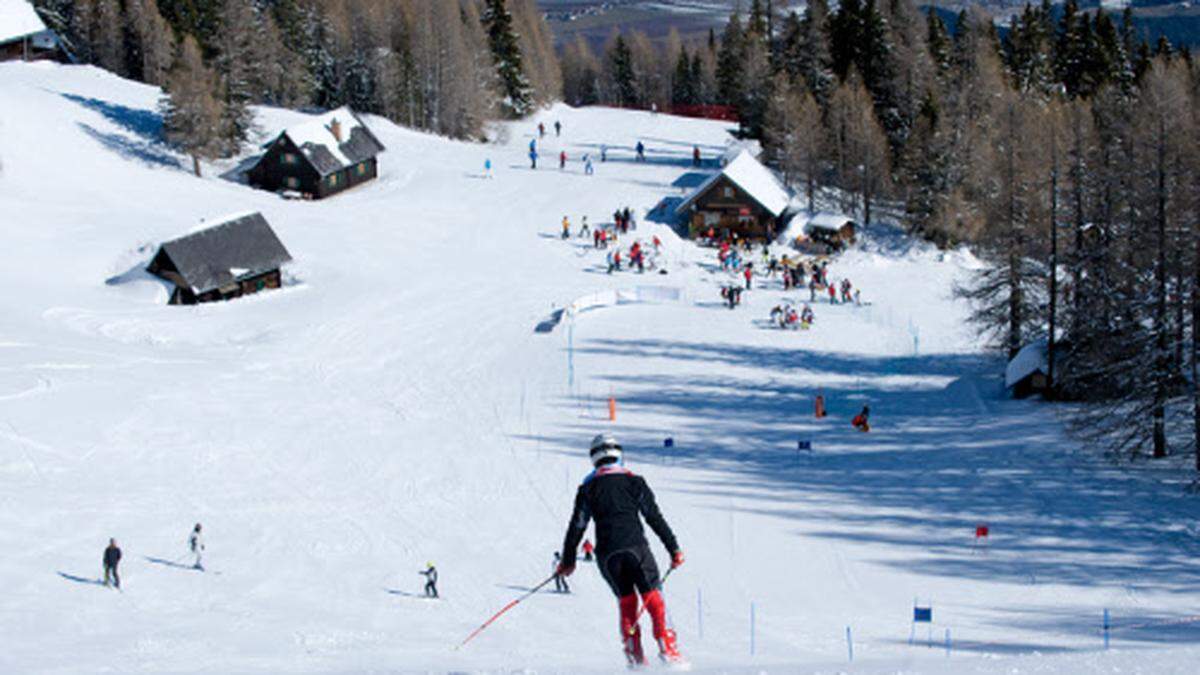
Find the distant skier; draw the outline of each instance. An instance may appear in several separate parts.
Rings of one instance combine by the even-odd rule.
[[[190,551],[194,557],[193,569],[203,570],[202,561],[202,557],[205,547],[202,538],[202,527],[200,523],[196,523],[188,539],[188,543]]]
[[[570,593],[570,588],[564,576],[559,571],[561,567],[561,557],[560,553],[556,551],[554,554],[553,569],[555,573],[554,579],[556,587],[556,591],[560,593]]]
[[[862,411],[852,419],[852,426],[856,429],[863,432],[870,432],[869,419],[870,410],[868,406],[864,405]]]
[[[561,132],[562,126],[560,121],[556,120],[554,123],[554,127],[555,131],[557,137],[561,136]]]
[[[584,173],[589,176],[594,175],[594,165],[592,160],[589,155],[585,154],[582,159],[584,163]]]
[[[565,240],[570,238],[570,224],[568,216],[564,215],[562,220],[561,231],[561,238]]]
[[[537,167],[538,152],[534,149],[529,150],[529,156],[531,163],[531,169],[536,171]]]
[[[559,160],[559,166],[560,170],[564,170],[567,160],[567,155],[565,151],[560,151]]]
[[[699,148],[696,144],[693,146],[692,161],[693,166],[698,167],[701,165],[701,153]]]
[[[583,238],[588,237],[591,232],[589,224],[587,215],[583,215],[581,226],[578,237]]]
[[[493,179],[492,168],[492,162],[490,158],[486,158],[484,165],[484,179]]]
[[[584,555],[583,560],[587,562],[593,562],[593,555],[594,547],[589,538],[583,542],[582,549]]]
[[[120,580],[118,570],[118,566],[122,556],[121,550],[118,546],[114,538],[110,538],[109,544],[104,551],[103,556],[104,584],[106,586],[110,585],[110,581],[117,589],[120,589]]]
[[[824,396],[819,394],[815,397],[814,404],[814,413],[816,418],[820,419],[826,417],[826,409]]]
[[[753,264],[748,262],[743,271],[743,275],[745,282],[745,289],[750,291],[752,287],[753,271]]]
[[[607,158],[607,149],[608,149],[606,144],[602,144],[600,150],[601,154],[600,157],[602,163],[606,162]]]
[[[425,596],[437,599],[439,596],[437,588],[438,574],[436,568],[432,562],[427,562],[427,568],[423,571],[417,573],[426,577],[426,583],[424,587]]]
[[[546,131],[544,123],[539,122],[538,129],[539,137],[545,137]]]
[[[622,641],[627,661],[633,666],[645,664],[638,621],[639,594],[651,619],[661,658],[667,663],[684,663],[677,647],[675,632],[666,626],[666,608],[659,588],[661,584],[658,569],[643,530],[642,517],[665,546],[671,558],[671,568],[684,564],[684,555],[655,501],[654,495],[644,479],[627,470],[622,464],[622,446],[609,434],[600,434],[593,439],[589,454],[595,469],[580,485],[563,545],[564,557],[557,571],[563,576],[569,576],[575,569],[575,552],[590,520],[595,520],[597,541],[596,551],[600,573],[618,598]]]
[[[636,161],[645,162],[645,147],[642,141],[639,140],[636,145]]]

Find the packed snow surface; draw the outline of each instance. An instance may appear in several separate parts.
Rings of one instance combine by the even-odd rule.
[[[688,558],[664,589],[682,649],[699,672],[1190,673],[1198,656],[1196,500],[1166,479],[1187,474],[1178,466],[1118,467],[1077,449],[1048,405],[1004,398],[1001,360],[982,351],[951,288],[979,264],[966,251],[938,252],[882,226],[865,228],[860,245],[830,262],[829,275],[861,289],[863,306],[817,303],[811,331],[779,331],[767,319],[773,305],[808,302],[808,290],[783,292],[778,277],[757,277],[737,310],[723,307],[717,290],[727,283],[712,251],[682,241],[654,220],[713,170],[690,168],[693,143],[711,160],[724,149],[728,131],[718,123],[625,111],[555,107],[530,120],[498,127],[491,145],[459,143],[363,118],[386,147],[379,179],[320,203],[291,201],[243,185],[232,161],[192,177],[189,161],[159,143],[158,91],[87,67],[0,64],[0,545],[0,672],[614,672],[622,670],[615,602],[592,565],[581,564],[570,595],[542,592],[517,606],[460,651],[454,647],[489,616],[549,574],[594,433],[610,430],[624,443],[629,467],[647,477]],[[141,271],[157,246],[197,222],[244,210],[262,211],[294,258],[284,288],[224,304],[169,308],[161,284]],[[561,217],[598,225],[628,204],[640,223],[621,243],[662,241],[655,271],[608,274],[590,239],[559,239]],[[538,120],[565,125],[542,146],[575,157],[608,144],[608,159],[587,177],[578,164],[530,171],[523,155]],[[121,594],[98,583],[101,553],[110,536],[124,549]],[[549,332],[533,331],[554,310],[612,291],[618,302],[571,314]],[[267,138],[309,116],[264,108],[257,122]],[[205,526],[205,572],[193,570],[185,542],[195,522]],[[441,601],[421,598],[426,561],[439,567]],[[911,625],[913,602],[933,607],[933,625]],[[848,420],[870,404],[872,432],[859,433]],[[1111,651],[1103,650],[1103,610],[1112,616]],[[829,417],[813,418],[815,395],[825,395]],[[646,140],[648,162],[632,161],[636,139]],[[481,177],[490,157],[496,178]]]

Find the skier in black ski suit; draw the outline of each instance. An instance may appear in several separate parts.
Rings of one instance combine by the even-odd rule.
[[[677,648],[675,632],[667,627],[665,606],[659,588],[661,584],[658,569],[640,523],[643,517],[670,553],[672,568],[683,565],[684,557],[675,537],[656,504],[654,495],[644,479],[625,468],[621,462],[622,448],[612,436],[602,433],[593,439],[589,455],[595,468],[578,489],[574,509],[563,543],[563,558],[556,572],[565,578],[575,570],[576,552],[590,520],[595,520],[597,561],[600,572],[619,600],[621,633],[625,654],[631,665],[644,664],[638,621],[639,593],[652,620],[654,636],[660,648],[660,657],[671,664],[684,661]]]
[[[556,591],[560,593],[571,593],[570,588],[565,577],[558,573],[558,570],[561,564],[561,556],[559,552],[555,552],[554,555],[554,562],[553,562],[555,573],[554,579],[556,587]]]
[[[438,573],[432,562],[428,562],[426,570],[417,572],[426,577],[426,583],[424,589],[426,596],[435,599],[439,597],[436,585],[438,580]]]
[[[110,581],[114,584],[116,588],[120,589],[120,580],[118,572],[118,565],[122,555],[120,548],[116,544],[115,539],[110,538],[109,544],[106,548],[103,555],[104,585],[108,585]]]

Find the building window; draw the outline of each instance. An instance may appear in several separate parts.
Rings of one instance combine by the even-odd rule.
[[[709,211],[703,212],[703,221],[706,226],[716,226],[720,224],[720,215],[721,214]]]
[[[327,182],[330,187],[336,187],[339,183],[339,174],[334,173],[328,177]]]
[[[283,165],[292,166],[296,165],[300,162],[298,156],[294,153],[286,152],[281,155],[281,161]]]
[[[723,196],[726,198],[732,198],[736,195],[733,187],[727,186],[723,188]]]
[[[285,177],[285,183],[286,187],[290,189],[300,189],[300,180],[295,177]]]
[[[360,177],[365,176],[367,172],[367,165],[365,162],[356,166],[356,175]]]

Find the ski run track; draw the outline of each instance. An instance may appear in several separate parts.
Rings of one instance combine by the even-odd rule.
[[[89,67],[1,64],[0,69],[0,619],[0,672],[463,672],[596,673],[622,671],[615,601],[592,566],[580,564],[570,595],[542,592],[516,607],[462,650],[452,649],[489,615],[549,575],[594,434],[610,430],[625,444],[628,467],[647,477],[688,558],[664,589],[671,618],[695,671],[718,673],[1192,673],[1199,649],[1196,499],[1184,492],[1178,465],[1116,467],[1073,443],[1053,407],[1004,395],[1001,361],[982,348],[952,290],[979,265],[967,250],[939,252],[880,224],[867,230],[859,246],[830,263],[830,276],[861,288],[864,307],[818,303],[811,331],[769,329],[768,310],[783,299],[808,300],[761,277],[736,311],[721,306],[715,255],[651,221],[651,209],[704,178],[688,164],[695,143],[711,161],[730,139],[723,124],[611,109],[556,106],[522,122],[495,125],[491,144],[454,142],[365,117],[385,145],[379,180],[323,202],[287,201],[230,180],[239,162],[206,164],[203,180],[159,140],[158,91]],[[160,244],[229,213],[261,210],[294,257],[284,289],[221,304],[168,308],[163,285],[139,272]],[[640,225],[623,243],[661,237],[666,274],[604,273],[604,253],[558,237],[561,218],[600,224],[628,204]],[[533,331],[539,321],[575,300],[618,289],[664,302],[632,302],[574,314],[548,334]],[[101,552],[110,536],[124,549],[122,593],[98,585]],[[197,520],[206,527],[206,573],[187,569],[185,539]],[[259,141],[307,117],[294,111],[258,109]],[[540,170],[530,171],[525,154],[537,121],[565,129],[542,140]],[[427,560],[438,565],[443,600],[419,598]],[[852,430],[848,419],[866,403],[873,410],[869,435]],[[933,624],[912,626],[914,602],[933,607]],[[827,397],[828,418],[811,414],[817,393]],[[632,145],[644,141],[649,161],[633,163]],[[596,158],[594,177],[582,174],[581,153]],[[1106,608],[1113,619],[1106,652],[1101,627]],[[991,528],[987,544],[974,546],[978,524]],[[562,148],[572,159],[563,172],[554,161]],[[495,164],[494,180],[481,178],[486,158]]]

